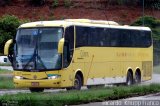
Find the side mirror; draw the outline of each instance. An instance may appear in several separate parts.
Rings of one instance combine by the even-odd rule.
[[[61,54],[63,53],[64,42],[65,42],[64,38],[61,38],[58,43],[58,53]]]
[[[5,44],[4,49],[4,55],[8,56],[9,54],[9,50],[10,46],[13,42],[13,39],[8,40]]]

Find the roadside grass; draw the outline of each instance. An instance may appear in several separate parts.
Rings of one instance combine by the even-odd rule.
[[[153,72],[159,74],[160,74],[160,65],[156,66],[153,67]]]
[[[150,85],[136,85],[128,87],[126,86],[111,87],[92,89],[88,90],[74,91],[63,91],[56,93],[55,92],[51,93],[26,93],[28,94],[21,93],[13,95],[8,95],[0,96],[0,102],[3,103],[7,103],[8,101],[12,103],[13,102],[18,106],[57,106],[72,105],[83,104],[91,102],[100,102],[108,100],[114,100],[121,99],[129,97],[137,96],[142,95],[153,93],[160,92],[160,84],[152,84]]]
[[[11,66],[11,64],[9,63],[0,63],[0,66]]]
[[[15,88],[13,82],[12,76],[0,75],[0,89],[14,89]]]
[[[0,75],[3,74],[12,74],[13,72],[14,71],[4,69],[0,69]]]

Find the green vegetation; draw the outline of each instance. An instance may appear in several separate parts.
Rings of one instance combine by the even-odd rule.
[[[4,46],[7,40],[11,39],[12,37],[13,39],[13,35],[14,37],[16,33],[16,29],[20,24],[20,22],[18,18],[14,16],[9,15],[5,15],[1,17],[0,20],[0,52],[3,53]]]
[[[154,65],[156,65],[160,64],[160,19],[157,19],[153,17],[149,16],[145,16],[144,19],[144,26],[150,27],[152,31],[153,40],[154,46]],[[141,17],[131,25],[135,26],[142,26],[143,24],[143,17]]]
[[[0,89],[14,89],[15,88],[13,84],[13,79],[12,77],[13,75],[12,76],[13,72],[9,70],[6,70],[2,69],[4,70],[0,69]]]
[[[150,85],[145,85],[125,87],[126,86],[112,87],[102,88],[86,90],[76,91],[72,91],[66,92],[62,91],[58,93],[36,93],[25,94],[21,93],[13,95],[5,95],[0,97],[0,101],[3,103],[7,103],[7,101],[13,102],[16,103],[17,106],[58,106],[69,105],[82,104],[92,102],[98,102],[108,100],[115,100],[130,97],[139,95],[143,95],[151,93],[155,93],[160,91],[160,85],[152,84]]]
[[[70,7],[72,4],[72,0],[64,0],[64,6],[66,7]]]
[[[12,0],[0,0],[0,6],[5,6],[9,4]]]
[[[156,9],[160,10],[160,2],[159,2],[152,4],[152,7]]]
[[[29,1],[31,5],[37,6],[41,6],[45,4],[46,2],[46,0],[27,0]]]
[[[149,8],[158,9],[159,11],[160,7],[160,1],[158,0],[144,0],[144,4],[146,8]],[[140,1],[141,6],[143,2],[142,0],[141,0]]]
[[[59,3],[58,0],[53,0],[52,6],[53,8],[58,7]]]
[[[0,89],[14,89],[15,88],[13,82],[12,75],[6,75],[8,74],[4,75],[5,74],[1,75],[0,76]]]
[[[5,15],[1,17],[0,18],[0,53],[3,53],[4,46],[7,40],[12,39],[16,34],[16,30],[20,24],[30,21],[28,20],[19,20],[16,16],[12,15]]]
[[[0,69],[0,89],[14,89],[14,87],[13,83],[12,74],[13,72],[9,70],[6,70],[2,69],[4,70]]]
[[[4,74],[2,75],[6,74],[10,74],[10,76],[13,72],[9,70],[1,69],[0,70],[0,74]]]
[[[113,0],[109,1],[105,0],[107,1],[105,2],[106,4],[110,3],[112,5],[120,5],[135,6],[141,6],[142,8],[143,4],[143,0]],[[160,1],[158,0],[144,0],[144,4],[145,8],[147,8],[158,9],[159,11],[160,7]]]
[[[11,64],[9,63],[0,63],[0,66],[11,66]]]

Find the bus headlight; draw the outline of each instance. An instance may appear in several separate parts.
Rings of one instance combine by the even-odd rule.
[[[13,78],[18,79],[23,79],[23,77],[21,76],[16,76]]]
[[[60,78],[60,75],[56,75],[52,76],[49,76],[48,79],[55,79]]]

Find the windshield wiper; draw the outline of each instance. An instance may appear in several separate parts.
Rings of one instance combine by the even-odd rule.
[[[35,52],[37,52],[36,47],[33,54],[33,55],[27,63],[24,67],[23,66],[24,71],[29,64],[31,62],[35,60],[35,64],[33,65],[35,65],[35,69],[37,69],[37,65],[38,61],[39,59],[39,61],[45,70],[46,69],[47,69],[42,60],[41,61],[41,57]],[[37,60],[36,62],[36,58],[37,56]]]
[[[37,57],[37,63],[39,59],[39,61],[44,68],[45,69],[47,69],[42,60],[40,56],[38,54]]]
[[[35,47],[33,55],[27,63],[23,68],[23,70],[25,70],[27,66],[28,66],[30,62],[34,60],[36,56],[36,49]]]

